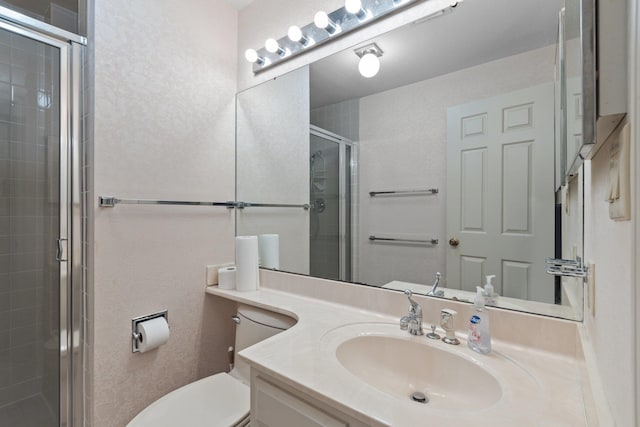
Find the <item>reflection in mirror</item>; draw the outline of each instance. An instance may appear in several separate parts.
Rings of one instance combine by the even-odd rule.
[[[583,144],[583,137],[582,133],[583,125],[582,72],[582,58],[580,32],[580,0],[565,0],[565,6],[561,25],[564,41],[564,61],[563,74],[561,83],[563,91],[563,105],[565,105],[564,120],[566,120],[566,162],[564,170],[573,175],[577,172],[581,160],[578,155]]]
[[[238,94],[236,102],[237,115],[236,180],[236,201],[255,203],[288,205],[275,208],[252,208],[238,209],[236,219],[237,235],[278,234],[280,243],[280,269],[305,274],[309,273],[309,211],[295,206],[309,203],[309,75],[307,66],[277,79]]]
[[[245,209],[238,212],[238,234],[281,233],[281,270],[399,290],[407,289],[427,295],[439,272],[444,297],[472,302],[476,287],[485,284],[485,276],[494,275],[492,303],[500,307],[574,319],[582,318],[582,286],[576,281],[562,281],[545,273],[545,258],[561,256],[563,209],[556,201],[555,146],[555,66],[557,61],[559,13],[563,2],[522,1],[515,8],[502,0],[461,3],[452,13],[431,20],[415,22],[246,91],[238,94],[238,200],[255,203],[270,195],[272,202],[309,203],[310,210]],[[380,70],[374,78],[364,78],[359,74],[356,50],[374,42],[381,49]],[[308,111],[281,111],[281,106],[294,110],[308,95]],[[583,219],[574,213],[570,220],[580,224]],[[282,82],[287,79],[297,82],[292,87]],[[308,81],[309,94],[303,90]]]

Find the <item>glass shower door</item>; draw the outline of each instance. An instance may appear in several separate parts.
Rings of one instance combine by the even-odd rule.
[[[66,253],[66,173],[60,168],[67,163],[66,150],[66,114],[61,95],[61,74],[65,68],[63,48],[46,43],[46,38],[15,28],[3,22],[0,26],[0,425],[16,427],[29,426],[53,427],[61,424],[61,392],[61,289],[66,286]]]
[[[311,201],[310,230],[310,274],[315,277],[340,280],[340,258],[339,235],[340,216],[339,205],[339,144],[311,133],[310,146],[311,151],[310,166],[310,195]]]
[[[310,136],[310,204],[311,208],[310,221],[310,274],[315,277],[339,280],[352,280],[351,246],[352,200],[351,196],[353,179],[351,167],[353,151],[352,142],[313,125]]]

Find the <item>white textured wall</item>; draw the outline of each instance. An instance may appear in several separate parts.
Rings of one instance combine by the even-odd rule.
[[[446,248],[448,237],[446,233],[446,111],[450,107],[552,81],[556,46],[548,46],[363,98],[360,101],[360,250],[359,281],[382,285],[395,279],[418,283],[431,283],[437,271],[445,273]],[[439,238],[438,246],[410,246],[368,242],[369,234],[390,235],[404,235],[408,238],[419,239],[430,237]],[[407,197],[369,197],[369,191],[415,189],[439,187],[439,194]]]
[[[236,53],[237,13],[221,0],[192,0],[188,2],[108,0],[95,2],[95,135],[95,200],[94,315],[90,348],[93,354],[93,385],[88,391],[94,415],[88,425],[122,427],[139,411],[167,392],[203,376],[226,369],[226,348],[232,341],[232,327],[227,323],[232,305],[204,295],[204,269],[207,264],[233,261],[234,212],[223,208],[154,206],[121,206],[111,209],[97,208],[97,195],[110,195],[122,198],[149,198],[184,200],[231,200],[234,196],[234,97],[236,85]],[[146,354],[131,354],[131,318],[168,308],[172,337],[167,345]]]
[[[603,386],[613,418],[618,426],[640,425],[640,388],[640,353],[640,340],[640,326],[638,314],[640,307],[639,268],[640,228],[640,153],[638,149],[638,107],[640,103],[640,64],[638,54],[638,27],[640,15],[636,2],[629,1],[628,61],[628,115],[622,124],[629,122],[631,126],[631,153],[630,158],[632,186],[632,217],[630,221],[613,221],[609,219],[606,197],[609,186],[609,146],[620,130],[620,126],[591,161],[591,177],[585,185],[585,260],[595,262],[595,314],[591,314],[585,305],[585,325],[591,337]]]
[[[609,144],[619,134],[620,126],[591,161],[591,178],[585,187],[591,186],[591,191],[585,194],[585,260],[595,262],[595,314],[591,314],[585,303],[585,324],[591,336],[602,381],[613,418],[619,426],[635,426],[635,408],[634,377],[636,358],[634,344],[634,313],[635,307],[633,283],[633,246],[638,236],[634,236],[634,225],[632,221],[614,221],[609,218],[609,205],[606,201],[609,187]],[[639,196],[636,189],[635,197]]]

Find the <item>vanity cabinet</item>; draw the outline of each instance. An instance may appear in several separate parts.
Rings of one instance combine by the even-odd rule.
[[[308,427],[364,427],[372,425],[363,423],[316,399],[279,381],[266,373],[252,368],[251,379],[251,426],[262,427],[280,427],[285,426]]]

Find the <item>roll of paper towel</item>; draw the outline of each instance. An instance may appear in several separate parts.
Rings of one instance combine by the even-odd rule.
[[[259,247],[260,265],[265,268],[275,269],[279,269],[279,234],[263,234],[258,236],[259,242]]]
[[[227,289],[227,290],[236,288],[236,267],[225,267],[227,268],[222,268],[218,270],[218,287],[221,289]]]
[[[259,284],[258,265],[258,240],[257,236],[238,236],[236,239],[236,289],[239,291],[252,291],[257,289]]]
[[[138,345],[140,352],[145,352],[156,348],[168,341],[170,333],[167,321],[164,317],[158,317],[140,323],[138,326],[138,331],[140,334],[140,339]]]

